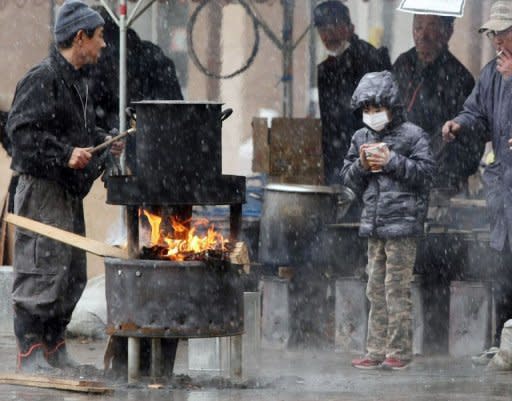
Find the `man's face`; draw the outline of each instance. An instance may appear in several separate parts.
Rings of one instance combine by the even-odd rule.
[[[433,62],[439,55],[443,48],[447,45],[452,33],[450,28],[447,27],[441,20],[440,16],[430,15],[415,15],[413,22],[413,37],[418,57],[423,63],[428,64]]]
[[[492,31],[492,34],[487,33],[488,37],[492,40],[493,46],[495,47],[497,54],[506,49],[509,53],[512,53],[512,27],[510,27],[502,31]]]
[[[82,43],[81,50],[84,61],[83,65],[84,64],[93,64],[97,63],[99,58],[101,54],[101,50],[107,46],[104,40],[103,35],[104,28],[101,26],[96,28],[94,35],[90,38],[84,33],[82,39]]]
[[[327,50],[334,52],[341,48],[345,42],[350,40],[352,36],[353,32],[353,25],[344,23],[342,24],[321,26],[317,28],[318,32],[323,43]]]

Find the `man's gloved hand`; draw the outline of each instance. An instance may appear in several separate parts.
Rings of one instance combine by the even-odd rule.
[[[117,157],[119,157],[123,151],[125,146],[124,142],[123,140],[119,140],[110,145],[110,150],[111,154]],[[106,138],[106,140],[109,140],[118,135],[119,135],[119,130],[115,128],[109,131],[109,135]]]

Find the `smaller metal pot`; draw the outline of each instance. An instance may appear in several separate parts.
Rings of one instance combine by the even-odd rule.
[[[325,225],[334,221],[336,209],[336,198],[332,187],[320,186],[284,184],[270,184],[265,189],[264,199],[260,224],[260,237],[259,260],[263,263],[275,265],[295,265],[299,266],[313,262],[322,263],[323,246],[320,233]]]

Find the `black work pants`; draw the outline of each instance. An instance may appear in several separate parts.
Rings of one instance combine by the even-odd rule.
[[[23,229],[17,229],[15,238],[13,299],[14,309],[14,329],[21,352],[26,352],[33,344],[42,343],[51,348],[64,339],[65,329],[71,318],[72,313],[86,285],[86,258],[84,252],[70,246]],[[82,201],[71,195],[55,182],[21,174],[16,190],[15,201],[15,213],[83,236],[85,232]]]

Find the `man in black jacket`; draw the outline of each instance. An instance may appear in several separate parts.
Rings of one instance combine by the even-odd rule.
[[[467,180],[470,175],[476,172],[483,152],[485,141],[480,137],[462,137],[448,145],[442,142],[441,129],[444,122],[457,114],[474,87],[474,80],[471,74],[453,55],[448,48],[448,43],[453,33],[454,18],[434,15],[415,15],[413,21],[413,35],[415,46],[398,57],[393,66],[393,71],[399,86],[408,120],[422,127],[429,135],[438,170],[433,179],[431,195],[431,218],[438,224],[448,224],[451,216],[446,214],[446,209],[437,207],[440,200],[444,205],[447,199],[467,188]],[[463,260],[467,243],[452,235],[427,235],[419,245],[416,273],[423,273],[423,284],[432,294],[425,306],[426,312],[425,325],[426,323],[425,349],[429,352],[446,352],[448,343],[449,299],[449,286],[451,281],[461,279]]]
[[[350,146],[352,136],[356,130],[362,127],[361,115],[353,113],[350,105],[351,97],[361,78],[368,72],[385,70],[391,67],[387,50],[377,50],[368,43],[358,38],[354,33],[354,26],[351,21],[349,10],[344,4],[335,0],[330,0],[319,4],[314,11],[314,23],[323,42],[329,54],[328,58],[318,65],[318,85],[320,109],[322,124],[322,142],[325,179],[325,183],[329,185],[340,183],[340,174],[344,158]]]
[[[131,27],[127,32],[127,103],[143,100],[183,100],[181,88],[178,80],[174,63],[170,58],[166,56],[160,47],[148,41],[142,40]],[[102,6],[92,6],[93,10],[97,11],[105,21],[104,30],[104,37],[108,45],[97,64],[92,69],[92,84],[91,93],[96,109],[99,127],[119,127],[118,113],[119,101],[119,28],[106,9]],[[126,144],[126,162],[129,169],[135,174],[135,144],[136,138],[128,136]]]
[[[445,121],[456,115],[473,89],[475,82],[471,74],[453,55],[448,48],[448,43],[453,33],[454,18],[434,15],[415,15],[413,21],[413,35],[415,47],[400,55],[392,67],[399,86],[401,95],[405,105],[408,120],[418,125],[430,134],[432,148],[438,165],[438,173],[434,180],[433,187],[447,190],[452,195],[466,188],[468,176],[476,172],[486,143],[480,138],[461,138],[449,144],[444,144],[442,140],[441,129]]]
[[[85,229],[82,200],[104,168],[101,158],[90,153],[90,148],[106,140],[107,136],[96,128],[94,111],[84,70],[86,65],[96,63],[105,44],[103,37],[103,18],[80,0],[67,0],[60,9],[54,26],[55,46],[48,57],[29,71],[18,84],[7,124],[7,131],[12,144],[12,169],[20,175],[15,197],[15,213],[69,231],[84,235]],[[55,368],[75,367],[76,363],[68,355],[65,342],[65,330],[75,306],[87,282],[85,252],[29,231],[18,229],[15,240],[13,300],[14,306],[14,329],[18,344],[18,371],[35,373]],[[120,153],[123,144],[117,144],[112,153]]]

